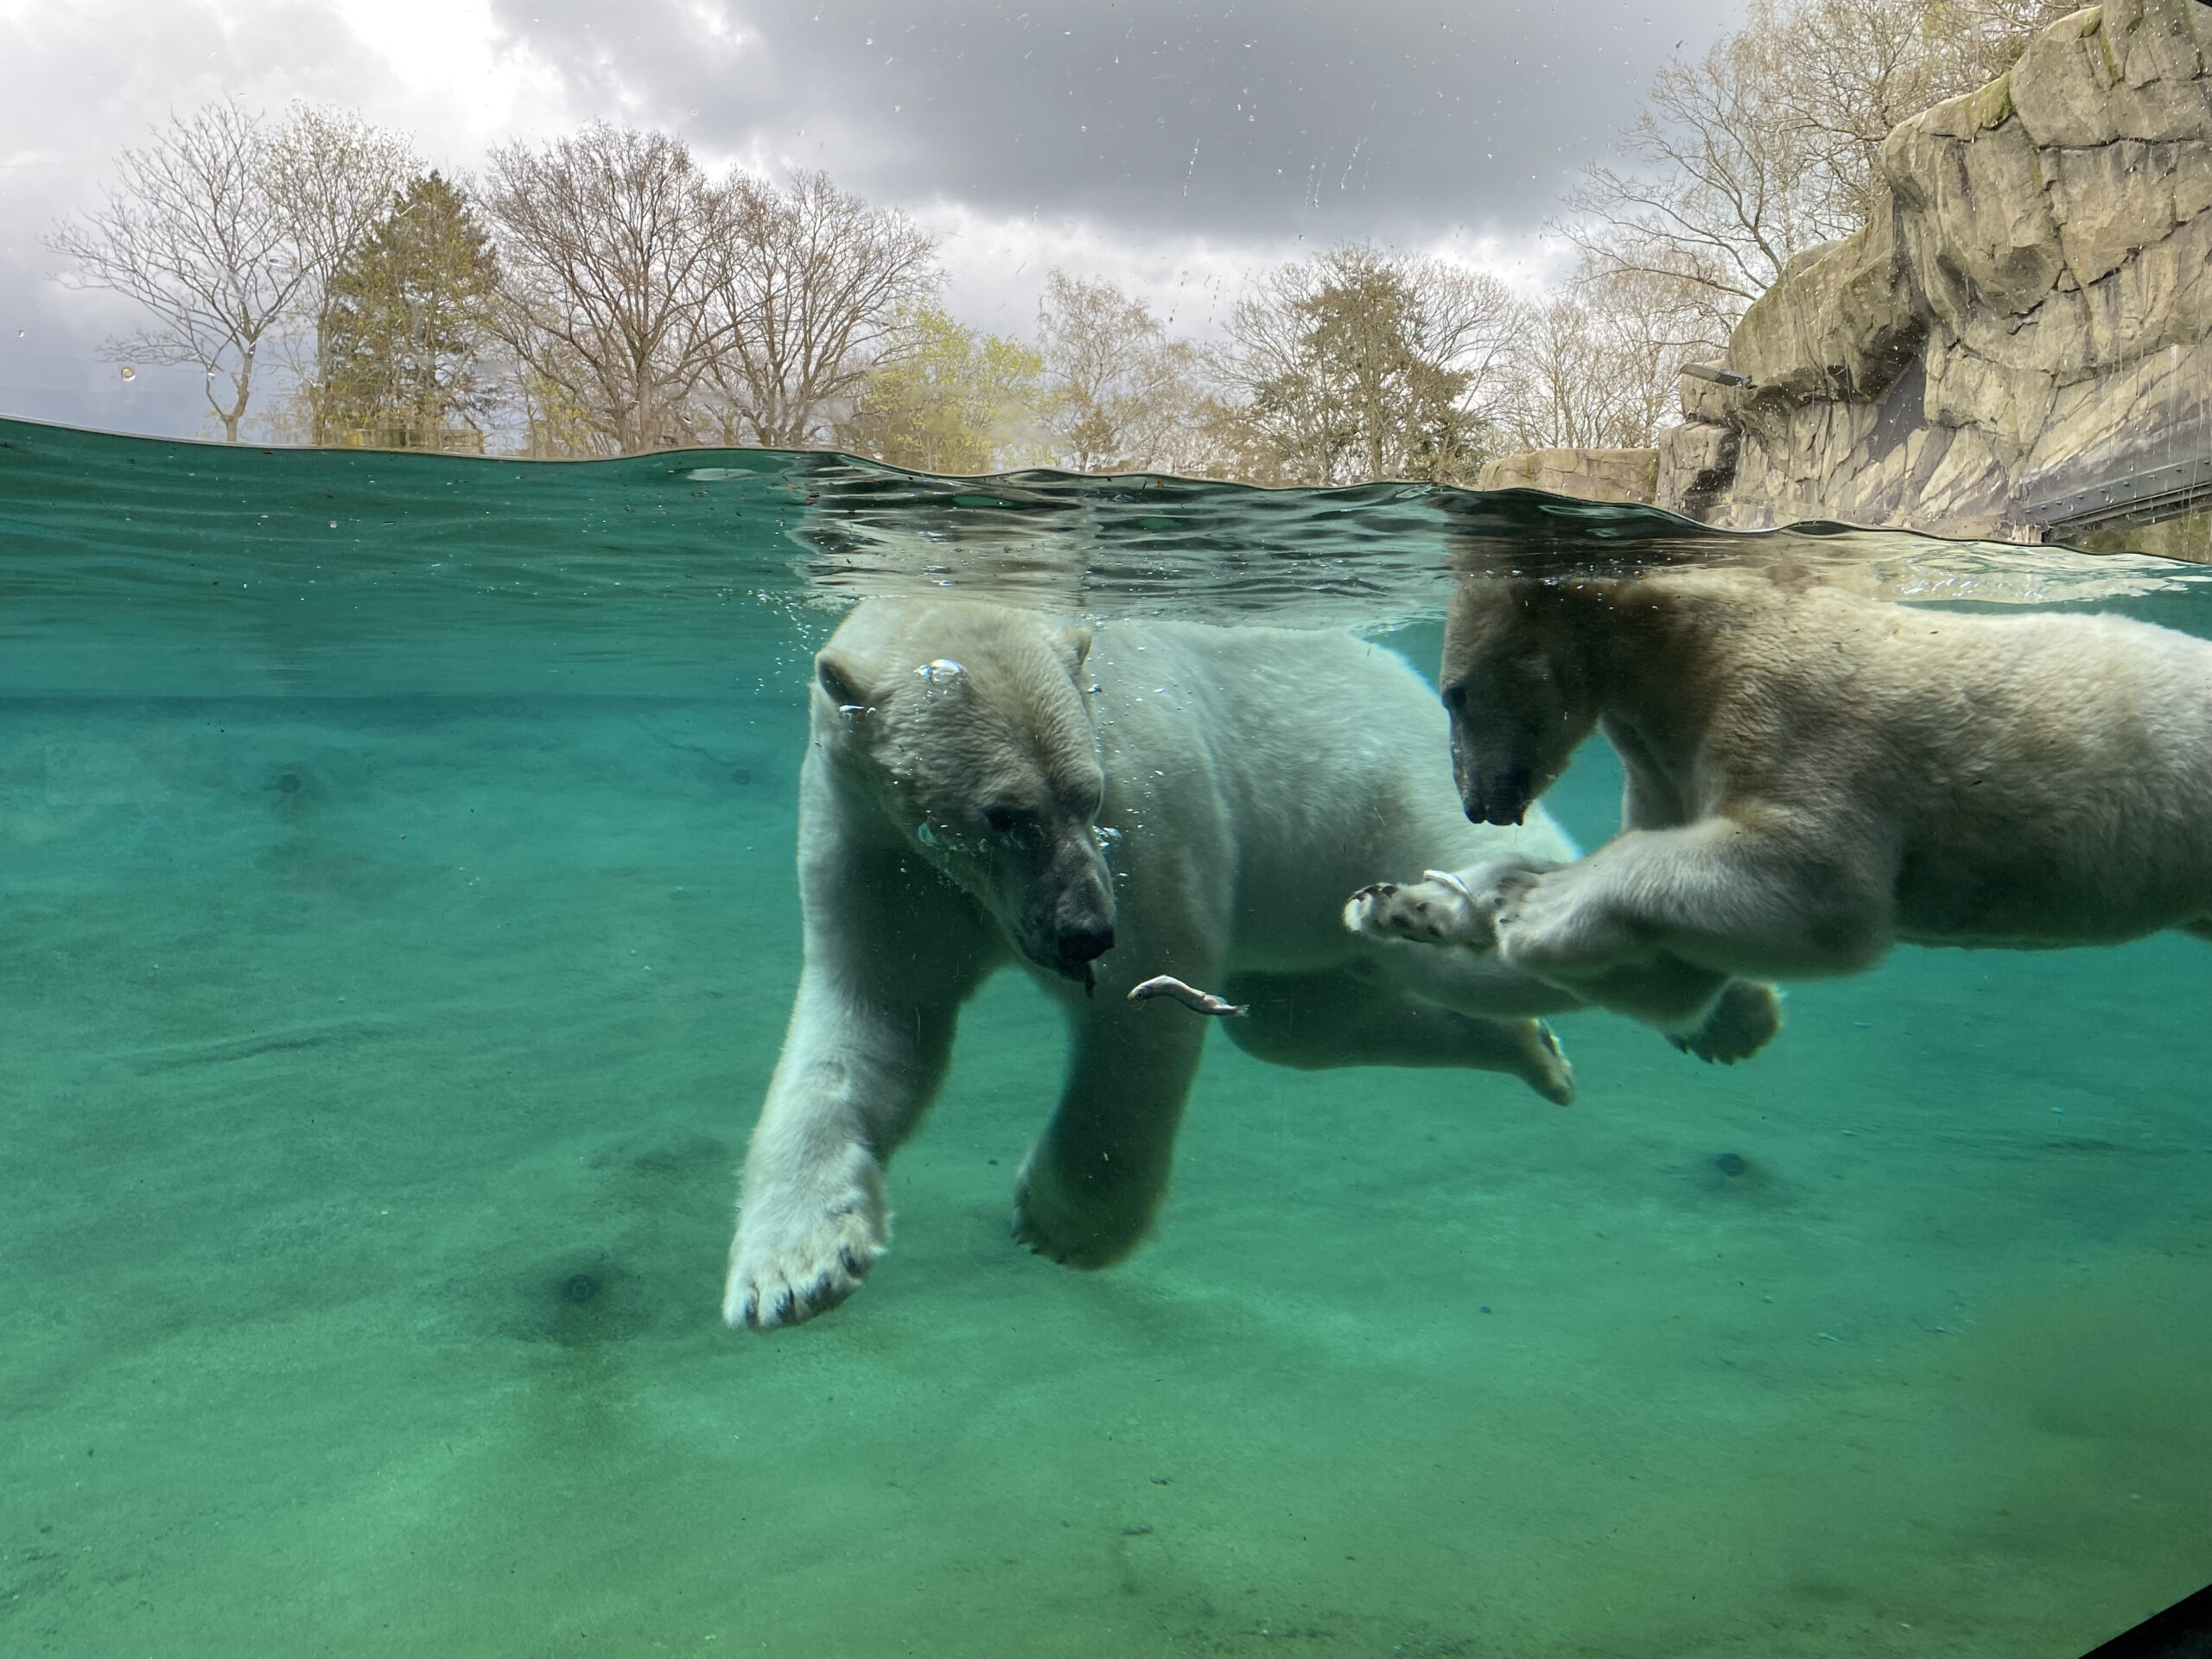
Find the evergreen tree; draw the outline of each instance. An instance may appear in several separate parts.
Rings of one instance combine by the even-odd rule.
[[[1433,261],[1402,259],[1365,246],[1349,246],[1280,268],[1262,280],[1231,314],[1225,345],[1215,353],[1217,378],[1228,395],[1216,414],[1215,430],[1233,474],[1267,483],[1332,486],[1390,478],[1466,483],[1494,443],[1493,406],[1504,383],[1504,360],[1519,310],[1497,279]]]
[[[328,366],[321,398],[322,429],[328,442],[375,448],[481,450],[484,437],[480,419],[491,397],[483,361],[499,282],[497,256],[464,195],[435,171],[412,181],[362,245],[334,272],[330,286],[322,358]]]

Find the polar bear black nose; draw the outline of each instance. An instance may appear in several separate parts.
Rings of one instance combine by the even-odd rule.
[[[1064,971],[1076,970],[1103,956],[1115,946],[1115,931],[1110,924],[1086,924],[1060,931],[1057,939],[1057,951]]]
[[[1486,783],[1468,787],[1464,781],[1466,774],[1463,772],[1462,799],[1470,821],[1499,825],[1522,824],[1534,796],[1532,770],[1525,766],[1515,766],[1493,774]]]

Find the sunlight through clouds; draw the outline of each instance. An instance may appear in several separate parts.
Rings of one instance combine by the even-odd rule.
[[[518,127],[536,128],[560,123],[569,111],[566,89],[561,77],[495,22],[488,0],[339,0],[334,10],[358,40],[381,60],[407,101],[421,108],[430,122],[451,124],[450,140],[481,143],[506,137]]]

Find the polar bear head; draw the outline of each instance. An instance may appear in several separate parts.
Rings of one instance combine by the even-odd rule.
[[[1596,651],[1606,621],[1605,595],[1596,591],[1612,584],[1473,575],[1459,582],[1448,617],[1439,689],[1450,715],[1454,775],[1467,817],[1477,823],[1521,824],[1529,806],[1562,773],[1573,752],[1594,730],[1600,710]]]
[[[1018,609],[977,604],[899,605],[880,601],[861,607],[816,658],[816,677],[836,761],[866,789],[903,838],[992,913],[1021,955],[1037,965],[1090,987],[1094,962],[1114,946],[1116,909],[1097,824],[1105,783],[1081,676],[1091,635]]]

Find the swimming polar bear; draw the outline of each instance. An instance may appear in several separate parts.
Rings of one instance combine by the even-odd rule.
[[[1433,692],[1401,657],[1345,633],[1158,623],[1074,630],[1020,610],[978,604],[870,601],[852,613],[818,656],[798,820],[805,960],[790,1027],[747,1157],[723,1312],[733,1326],[801,1321],[850,1295],[887,1243],[883,1163],[912,1128],[944,1075],[959,1007],[1001,964],[1020,963],[1063,1004],[1074,1036],[1061,1104],[1017,1179],[1014,1234],[1039,1252],[1081,1267],[1110,1264],[1139,1239],[1166,1185],[1173,1139],[1209,1022],[1171,1006],[1133,1004],[1125,993],[1160,974],[1220,990],[1249,1012],[1223,1023],[1249,1052],[1288,1066],[1457,1066],[1508,1072],[1564,1104],[1572,1073],[1538,1015],[1576,1007],[1576,999],[1477,953],[1434,951],[1348,935],[1338,920],[1343,892],[1373,874],[1572,858],[1575,849],[1540,809],[1508,830],[1467,823],[1439,764],[1447,723]]]
[[[1849,594],[1789,566],[1765,571],[1678,572],[1605,580],[1464,578],[1449,615],[1441,678],[1456,778],[1469,817],[1497,825],[1519,822],[1594,728],[1604,730],[1626,769],[1623,834],[1579,862],[1506,860],[1482,873],[1355,894],[1347,920],[1370,936],[1464,943],[1594,1002],[1674,1030],[1700,1020],[1726,976],[1791,979],[1865,969],[1899,940],[1927,945],[2041,948],[2118,943],[2171,928],[2212,938],[2212,643],[2122,618],[2054,614],[1998,618],[1914,609]]]

